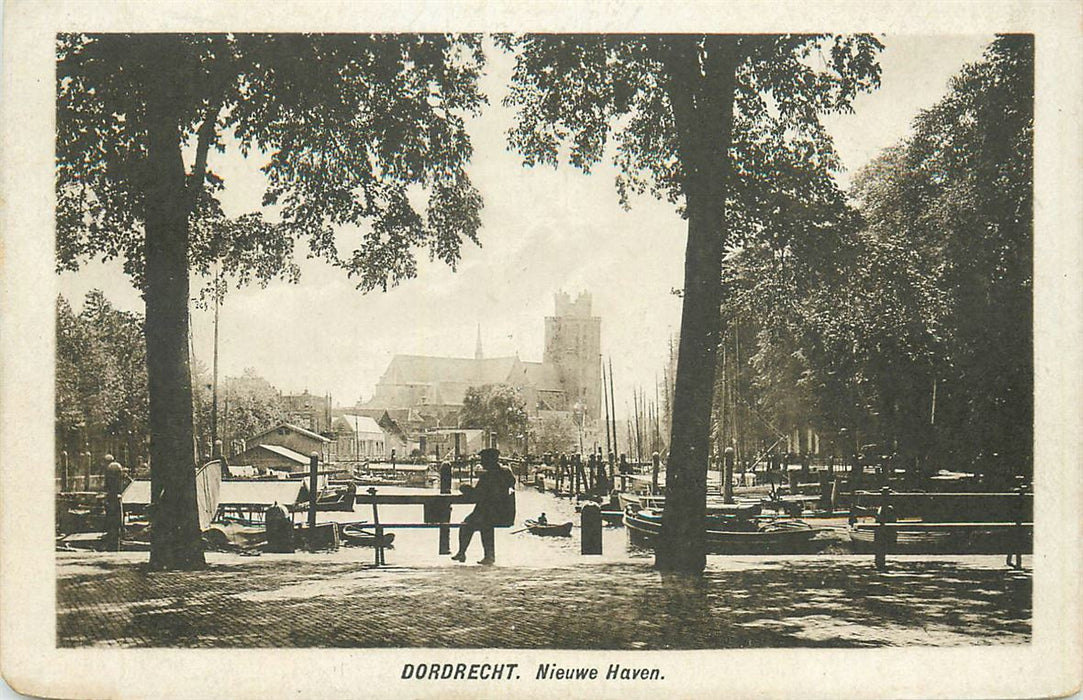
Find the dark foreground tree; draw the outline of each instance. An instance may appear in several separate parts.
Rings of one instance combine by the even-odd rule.
[[[802,169],[831,167],[829,139],[818,120],[822,113],[848,110],[855,93],[878,85],[878,41],[871,37],[693,35],[653,36],[583,35],[501,36],[500,44],[517,55],[509,104],[518,108],[517,122],[509,137],[528,165],[557,162],[563,147],[570,163],[587,171],[604,156],[608,141],[614,139],[613,158],[621,173],[616,184],[623,204],[632,193],[648,192],[678,204],[688,222],[681,325],[667,470],[667,501],[655,565],[666,570],[701,571],[705,565],[704,521],[712,397],[720,331],[721,269],[725,247],[743,238],[785,234],[769,225],[779,207],[795,199],[776,200],[768,194],[783,191],[787,178],[801,175]]]
[[[57,54],[57,267],[74,270],[85,258],[120,258],[145,298],[154,525],[150,561],[157,568],[200,568],[204,563],[196,513],[192,393],[188,348],[189,271],[205,271],[215,262],[241,282],[298,277],[291,258],[295,238],[307,237],[310,252],[345,270],[367,292],[415,275],[417,247],[454,266],[463,237],[476,241],[481,201],[463,169],[472,151],[463,120],[484,102],[475,85],[483,61],[478,37],[430,35],[72,35],[59,36]],[[277,220],[268,221],[258,212],[228,220],[214,196],[224,183],[208,166],[212,150],[223,151],[230,144],[263,157],[268,186],[263,204],[276,206]],[[425,201],[424,212],[415,211],[415,201]]]

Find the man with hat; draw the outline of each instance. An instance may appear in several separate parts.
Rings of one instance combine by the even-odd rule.
[[[515,513],[514,487],[516,481],[513,472],[499,464],[499,451],[495,448],[485,448],[479,454],[483,470],[474,486],[461,486],[462,492],[476,495],[476,507],[463,521],[459,530],[459,551],[451,558],[463,563],[475,531],[480,532],[485,557],[478,563],[485,565],[495,564],[495,526],[507,526],[514,523]]]

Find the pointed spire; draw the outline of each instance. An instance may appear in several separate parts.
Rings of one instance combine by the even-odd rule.
[[[479,360],[483,359],[482,342],[481,338],[480,325],[478,322],[477,327],[475,359]]]

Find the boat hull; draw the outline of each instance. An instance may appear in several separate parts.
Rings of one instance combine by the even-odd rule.
[[[573,524],[571,521],[560,524],[539,524],[534,521],[526,521],[525,526],[528,531],[533,535],[554,537],[570,537]]]
[[[799,521],[783,521],[758,527],[753,524],[739,521],[732,528],[722,529],[722,526],[709,526],[705,532],[707,552],[713,554],[796,554],[814,552],[826,545],[828,541],[817,539],[818,535],[827,529],[815,528]],[[661,530],[661,514],[653,512],[628,510],[624,516],[624,524],[631,536],[654,545]]]
[[[1022,533],[1009,529],[961,528],[957,530],[941,530],[909,531],[903,528],[890,533],[887,552],[899,554],[999,554],[1016,549],[1022,553],[1028,554],[1032,552],[1032,537],[1029,529]],[[852,550],[859,554],[874,554],[876,550],[875,537],[876,525],[863,524],[850,528],[849,533]],[[1022,535],[1022,542],[1017,541]]]
[[[380,543],[385,547],[391,546],[395,538],[395,534],[388,532],[383,533],[382,539],[378,538],[374,532],[355,527],[355,526],[346,525],[341,528],[340,535],[343,544],[349,546],[361,546],[372,547]]]

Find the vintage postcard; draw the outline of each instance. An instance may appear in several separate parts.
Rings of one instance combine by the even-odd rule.
[[[26,695],[69,698],[228,697],[1049,697],[1077,693],[1081,679],[1080,348],[1081,4],[1068,2],[745,3],[19,2],[5,7],[3,108],[2,565],[2,673],[10,688]]]

